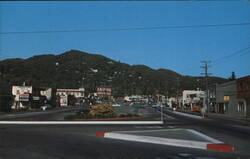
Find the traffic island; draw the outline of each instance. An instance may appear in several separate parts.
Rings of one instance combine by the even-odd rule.
[[[100,104],[92,106],[90,109],[87,109],[81,110],[72,115],[65,116],[65,118],[64,119],[68,121],[75,121],[90,120],[94,121],[99,120],[131,120],[143,118],[143,116],[138,114],[137,112],[127,112],[123,109],[119,111],[109,104]]]
[[[143,142],[148,143],[165,145],[181,147],[193,148],[207,150],[215,150],[221,152],[233,152],[236,150],[233,146],[225,144],[222,142],[199,132],[191,129],[162,129],[160,130],[155,130],[133,131],[123,131],[105,132],[101,132],[96,134],[96,136],[108,138],[113,139],[125,140],[130,141]]]
[[[132,120],[144,118],[141,116],[133,116],[131,117],[118,117],[104,118],[74,118],[71,120],[76,121],[102,121],[117,120]]]

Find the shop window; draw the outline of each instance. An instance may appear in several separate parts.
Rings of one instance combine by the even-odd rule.
[[[246,90],[250,90],[250,81],[247,81],[246,88]]]
[[[230,98],[229,96],[224,96],[224,101],[227,102],[231,99]]]

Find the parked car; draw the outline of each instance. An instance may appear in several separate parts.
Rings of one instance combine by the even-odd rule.
[[[152,105],[152,107],[162,107],[162,105],[160,104],[156,104]]]
[[[115,103],[111,105],[114,107],[121,106],[121,104]]]
[[[192,111],[195,112],[201,112],[201,107],[202,106],[196,105],[192,107]]]

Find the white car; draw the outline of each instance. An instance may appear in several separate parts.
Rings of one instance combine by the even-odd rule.
[[[50,106],[52,105],[46,104],[43,106],[41,106],[41,109],[44,111],[53,107]]]
[[[120,104],[116,103],[112,104],[113,107],[122,106]]]

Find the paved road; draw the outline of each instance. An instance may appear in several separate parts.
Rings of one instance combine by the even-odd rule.
[[[35,112],[31,112],[14,114],[10,114],[2,115],[0,116],[0,120],[5,120],[24,121],[63,121],[65,116],[69,115],[73,115],[82,108],[76,107],[72,107],[74,108],[67,108],[59,110],[52,110]],[[160,120],[160,115],[158,111],[150,107],[141,108],[128,106],[123,106],[125,107],[116,107],[115,109],[117,112],[117,114],[127,114],[127,113],[140,115],[144,117],[137,120],[151,120],[155,121]]]
[[[165,158],[174,159],[209,159],[224,158],[226,159],[235,158],[240,155],[233,153],[219,153],[217,152],[175,147],[141,143],[124,141],[119,140],[107,139],[100,137],[96,137],[95,134],[102,131],[125,130],[145,129],[141,127],[137,128],[134,126],[27,126],[9,126],[1,126],[0,131],[0,158],[21,158],[25,159],[32,158],[41,159],[47,158],[51,159],[68,158],[82,158],[86,159],[91,158],[98,158],[102,159],[119,158],[127,159],[134,158],[140,158],[161,159]]]
[[[237,159],[246,158],[250,158],[246,150],[233,153],[222,153],[211,151],[207,151],[195,149],[183,148],[168,146],[144,143],[124,141],[104,138],[95,136],[96,133],[101,132],[125,130],[135,130],[166,129],[170,129],[176,127],[185,127],[195,129],[223,141],[239,143],[243,144],[242,148],[246,149],[249,148],[249,133],[238,127],[234,132],[227,132],[231,130],[225,129],[223,124],[217,124],[218,122],[219,121],[207,121],[191,119],[176,115],[170,112],[164,112],[168,115],[164,115],[166,122],[164,125],[153,125],[149,126],[137,125],[46,125],[0,125],[0,159],[23,158],[23,159],[34,158],[64,159],[68,158],[72,159],[85,158],[83,159],[94,158],[106,159],[115,158],[129,159],[133,158],[136,159],[140,158],[161,159],[165,158],[170,159],[216,159],[221,158],[228,159],[233,158]],[[148,109],[152,111],[150,115],[160,113],[153,109]],[[240,134],[233,134],[237,132]]]
[[[194,119],[187,117],[175,114],[170,111],[165,110],[164,113],[168,115],[175,117],[175,121],[174,125],[179,127],[196,129],[197,130],[217,139],[222,141],[228,144],[233,145],[237,148],[237,153],[248,155],[250,156],[250,126],[249,126],[245,123],[240,121],[236,121],[225,119],[220,119],[216,117],[210,117],[207,119]]]
[[[41,111],[36,111],[32,112],[26,111],[28,112],[15,113],[1,114],[0,116],[0,120],[26,120],[24,121],[33,120],[39,120],[43,121],[50,120],[64,120],[64,116],[71,114],[73,114],[81,108],[77,107],[72,107],[66,108],[67,107],[63,108],[57,109],[52,109],[44,111],[40,110]]]

